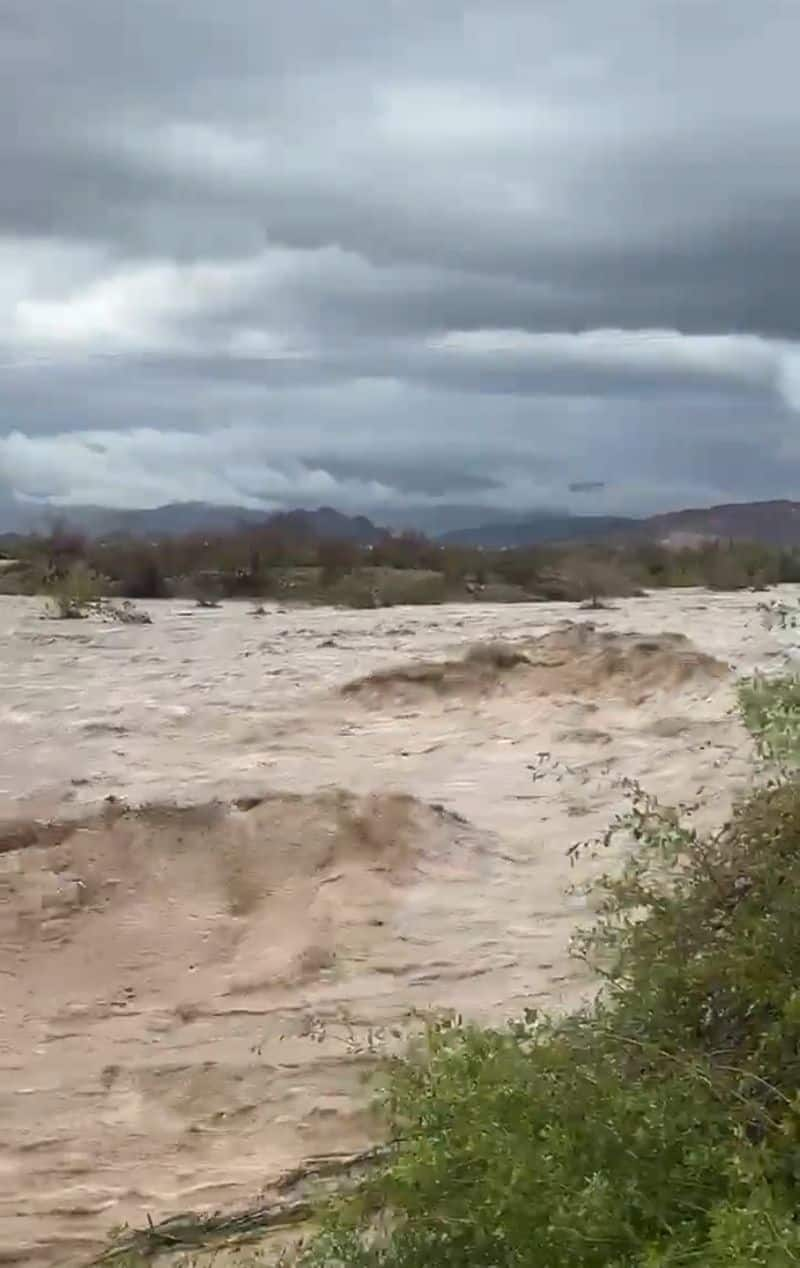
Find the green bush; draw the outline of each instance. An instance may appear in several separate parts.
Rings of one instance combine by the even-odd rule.
[[[796,769],[800,764],[800,678],[791,675],[772,678],[756,677],[743,681],[739,688],[739,705],[745,723],[754,735],[758,751],[763,758],[784,768]]]
[[[752,793],[719,832],[703,837],[633,786],[631,810],[612,825],[607,840],[622,832],[636,844],[621,872],[600,882],[598,924],[576,941],[576,951],[599,972],[604,986],[595,1003],[575,1015],[551,1018],[531,1015],[504,1030],[445,1023],[431,1028],[423,1046],[391,1065],[382,1107],[394,1146],[387,1166],[329,1212],[325,1228],[302,1257],[306,1267],[423,1268],[644,1268],[781,1266],[800,1263],[800,782],[791,776]],[[779,712],[784,743],[797,750],[800,689],[793,680],[743,693],[744,716],[762,742]]]

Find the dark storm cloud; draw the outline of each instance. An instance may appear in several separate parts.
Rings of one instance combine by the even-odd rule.
[[[800,310],[794,297],[800,252],[800,168],[794,160],[800,103],[794,77],[800,10],[791,0],[645,0],[473,3],[462,0],[285,1],[61,0],[5,0],[0,13],[0,485],[76,500],[151,501],[181,496],[290,502],[318,497],[352,508],[472,499],[489,506],[556,500],[588,471],[599,472],[592,498],[608,508],[785,492],[800,475],[795,408],[800,402]]]

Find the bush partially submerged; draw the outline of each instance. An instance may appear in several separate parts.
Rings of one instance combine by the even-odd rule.
[[[520,1265],[554,1268],[781,1266],[800,1262],[800,783],[789,777],[751,795],[718,834],[701,837],[634,787],[631,812],[613,825],[610,836],[624,830],[637,844],[621,874],[601,882],[599,922],[575,947],[601,974],[604,989],[591,1007],[565,1018],[527,1017],[504,1031],[448,1023],[430,1029],[424,1048],[392,1065],[383,1107],[395,1148],[384,1170],[333,1210],[324,1231],[305,1253],[304,1264],[369,1268],[503,1268]],[[745,698],[745,717],[757,728],[770,725],[775,709],[795,711],[800,691],[772,686],[769,697]]]
[[[87,616],[98,601],[102,593],[100,581],[84,563],[75,563],[63,576],[59,576],[49,583],[47,587],[49,615],[61,619],[81,619]]]
[[[800,767],[800,678],[792,675],[773,678],[756,677],[744,681],[739,687],[739,704],[745,723],[754,735],[760,755],[769,762],[793,769]]]

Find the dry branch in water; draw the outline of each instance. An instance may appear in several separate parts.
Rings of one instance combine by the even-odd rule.
[[[147,1259],[160,1254],[217,1246],[242,1244],[259,1238],[266,1231],[298,1225],[313,1218],[318,1208],[311,1197],[296,1198],[257,1204],[234,1213],[216,1213],[209,1215],[190,1212],[170,1217],[156,1224],[150,1223],[147,1228],[127,1231],[111,1246],[91,1261],[87,1268],[116,1264],[133,1254]],[[277,1193],[285,1193],[307,1183],[332,1178],[338,1182],[353,1177],[354,1173],[386,1160],[393,1145],[383,1144],[353,1154],[322,1157],[284,1173],[272,1186]]]

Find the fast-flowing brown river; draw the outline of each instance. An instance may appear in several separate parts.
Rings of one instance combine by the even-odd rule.
[[[182,602],[150,604],[150,626],[45,620],[38,600],[0,599],[0,1263],[78,1265],[99,1248],[112,1225],[250,1202],[285,1170],[310,1157],[355,1151],[373,1139],[361,1078],[371,1052],[400,1041],[422,1012],[446,1008],[480,1019],[510,1018],[528,1005],[568,1006],[592,988],[567,951],[572,929],[589,915],[584,901],[570,894],[569,845],[598,834],[623,805],[622,778],[632,776],[666,801],[697,802],[700,821],[718,820],[753,768],[750,744],[733,710],[735,675],[780,664],[789,635],[765,629],[758,595],[684,591],[619,602],[610,611],[583,612],[569,605],[459,606],[357,612],[268,608],[258,617],[243,603],[206,611]]]

